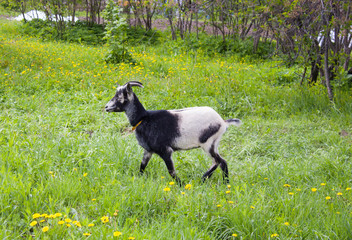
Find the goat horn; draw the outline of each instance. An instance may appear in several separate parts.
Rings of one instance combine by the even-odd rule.
[[[125,86],[128,84],[131,86],[137,86],[143,88],[144,88],[143,84],[137,81],[130,81],[126,83]]]

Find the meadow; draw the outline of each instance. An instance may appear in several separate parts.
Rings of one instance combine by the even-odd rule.
[[[136,64],[107,64],[102,60],[107,49],[103,46],[92,46],[40,40],[19,34],[20,24],[0,19],[0,223],[0,239],[245,239],[352,239],[352,184],[351,180],[352,134],[352,90],[335,88],[335,103],[330,103],[323,85],[308,87],[299,85],[298,67],[288,68],[278,60],[256,60],[232,56],[216,55],[210,56],[200,51],[186,51],[181,47],[173,46],[169,38],[155,46],[137,45],[130,48]],[[223,184],[219,168],[207,182],[201,183],[201,177],[211,164],[211,160],[199,149],[174,154],[175,169],[186,185],[179,187],[168,174],[165,164],[159,157],[153,156],[143,176],[138,173],[143,151],[138,145],[124,113],[104,113],[103,108],[115,93],[116,83],[123,84],[131,79],[144,83],[144,89],[134,89],[146,109],[174,109],[195,106],[211,106],[225,118],[236,117],[242,120],[243,126],[229,128],[220,145],[220,152],[229,164],[230,184]]]

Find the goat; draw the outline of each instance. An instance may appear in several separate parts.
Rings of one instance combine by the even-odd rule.
[[[177,177],[172,158],[172,152],[179,150],[186,150],[201,147],[213,160],[213,164],[202,177],[203,181],[210,177],[219,165],[223,172],[224,181],[228,183],[228,167],[226,161],[218,154],[218,147],[221,137],[225,132],[229,125],[239,126],[242,122],[238,119],[233,119],[223,120],[217,112],[209,107],[195,107],[176,110],[167,110],[147,111],[132,90],[133,85],[143,88],[142,83],[135,81],[131,81],[122,86],[118,86],[115,96],[105,105],[105,112],[125,112],[126,115],[135,132],[136,137],[140,146],[144,148],[144,155],[140,167],[140,173],[143,173],[153,153],[155,153],[163,159],[167,167],[169,173],[179,184],[181,180]]]

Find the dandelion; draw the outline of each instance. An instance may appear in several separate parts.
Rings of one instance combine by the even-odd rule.
[[[94,199],[93,197],[92,201],[96,201],[95,197]]]
[[[292,192],[287,193],[292,196],[293,195],[295,194]]]
[[[274,237],[280,236],[276,233],[272,234],[271,235],[272,239]]]
[[[182,195],[185,195],[185,192],[181,192]]]
[[[233,204],[234,202],[230,200],[231,201],[228,201],[229,204]]]
[[[93,227],[94,225],[94,223],[90,223],[89,225],[88,223],[88,227]]]
[[[62,221],[62,220],[58,222],[59,225],[63,225],[65,222],[66,221]]]
[[[136,238],[134,237],[128,237],[128,240],[134,240]]]
[[[67,218],[65,220],[66,223],[71,223],[73,221],[71,219]]]
[[[68,228],[71,227],[71,224],[66,224],[66,225]]]
[[[255,207],[254,206],[250,206],[251,209],[255,209]]]
[[[174,185],[176,183],[174,182],[169,182],[169,185]]]
[[[290,226],[290,223],[289,222],[285,222],[284,225],[286,226]]]
[[[42,232],[47,232],[49,230],[49,226],[46,226],[42,228]]]
[[[329,200],[332,198],[329,196],[328,196],[324,199]]]
[[[338,196],[342,196],[343,195],[342,192],[338,192],[337,194]]]
[[[36,214],[33,214],[32,218],[35,219],[41,217],[42,215],[38,213],[34,213]]]
[[[227,185],[227,188],[231,188],[231,185]]]
[[[85,173],[84,172],[83,177],[85,177],[89,174],[87,173]]]
[[[190,190],[192,186],[191,184],[187,184],[185,187],[186,190]]]
[[[282,185],[285,187],[291,187],[291,185],[287,184]]]
[[[228,194],[232,192],[228,190],[227,192],[226,190],[226,194]]]
[[[167,192],[171,190],[169,187],[167,187],[162,190],[166,192]]]
[[[63,215],[60,213],[56,213],[54,214],[55,218],[57,217],[61,217]]]
[[[347,190],[345,191],[350,191],[352,189],[349,187],[345,189]]]
[[[321,183],[321,186],[325,186],[327,184],[325,183]]]
[[[238,236],[235,232],[234,234],[233,232],[232,237],[237,237]]]
[[[217,206],[218,208],[222,207],[222,205],[218,204]]]
[[[116,230],[113,234],[114,237],[118,237],[122,235],[122,232],[117,231]]]
[[[312,190],[311,188],[312,192],[316,192],[317,190],[317,188],[312,188]]]
[[[32,227],[36,225],[37,225],[38,222],[37,221],[33,221],[30,223],[30,227],[31,225]]]
[[[83,233],[84,236],[90,236],[92,234],[90,233]]]
[[[102,222],[105,223],[109,222],[109,220],[108,216],[103,216],[101,219]]]

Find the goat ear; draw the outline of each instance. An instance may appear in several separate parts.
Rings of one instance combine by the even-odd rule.
[[[125,84],[126,88],[128,94],[132,93],[132,88],[130,82],[129,82]]]

